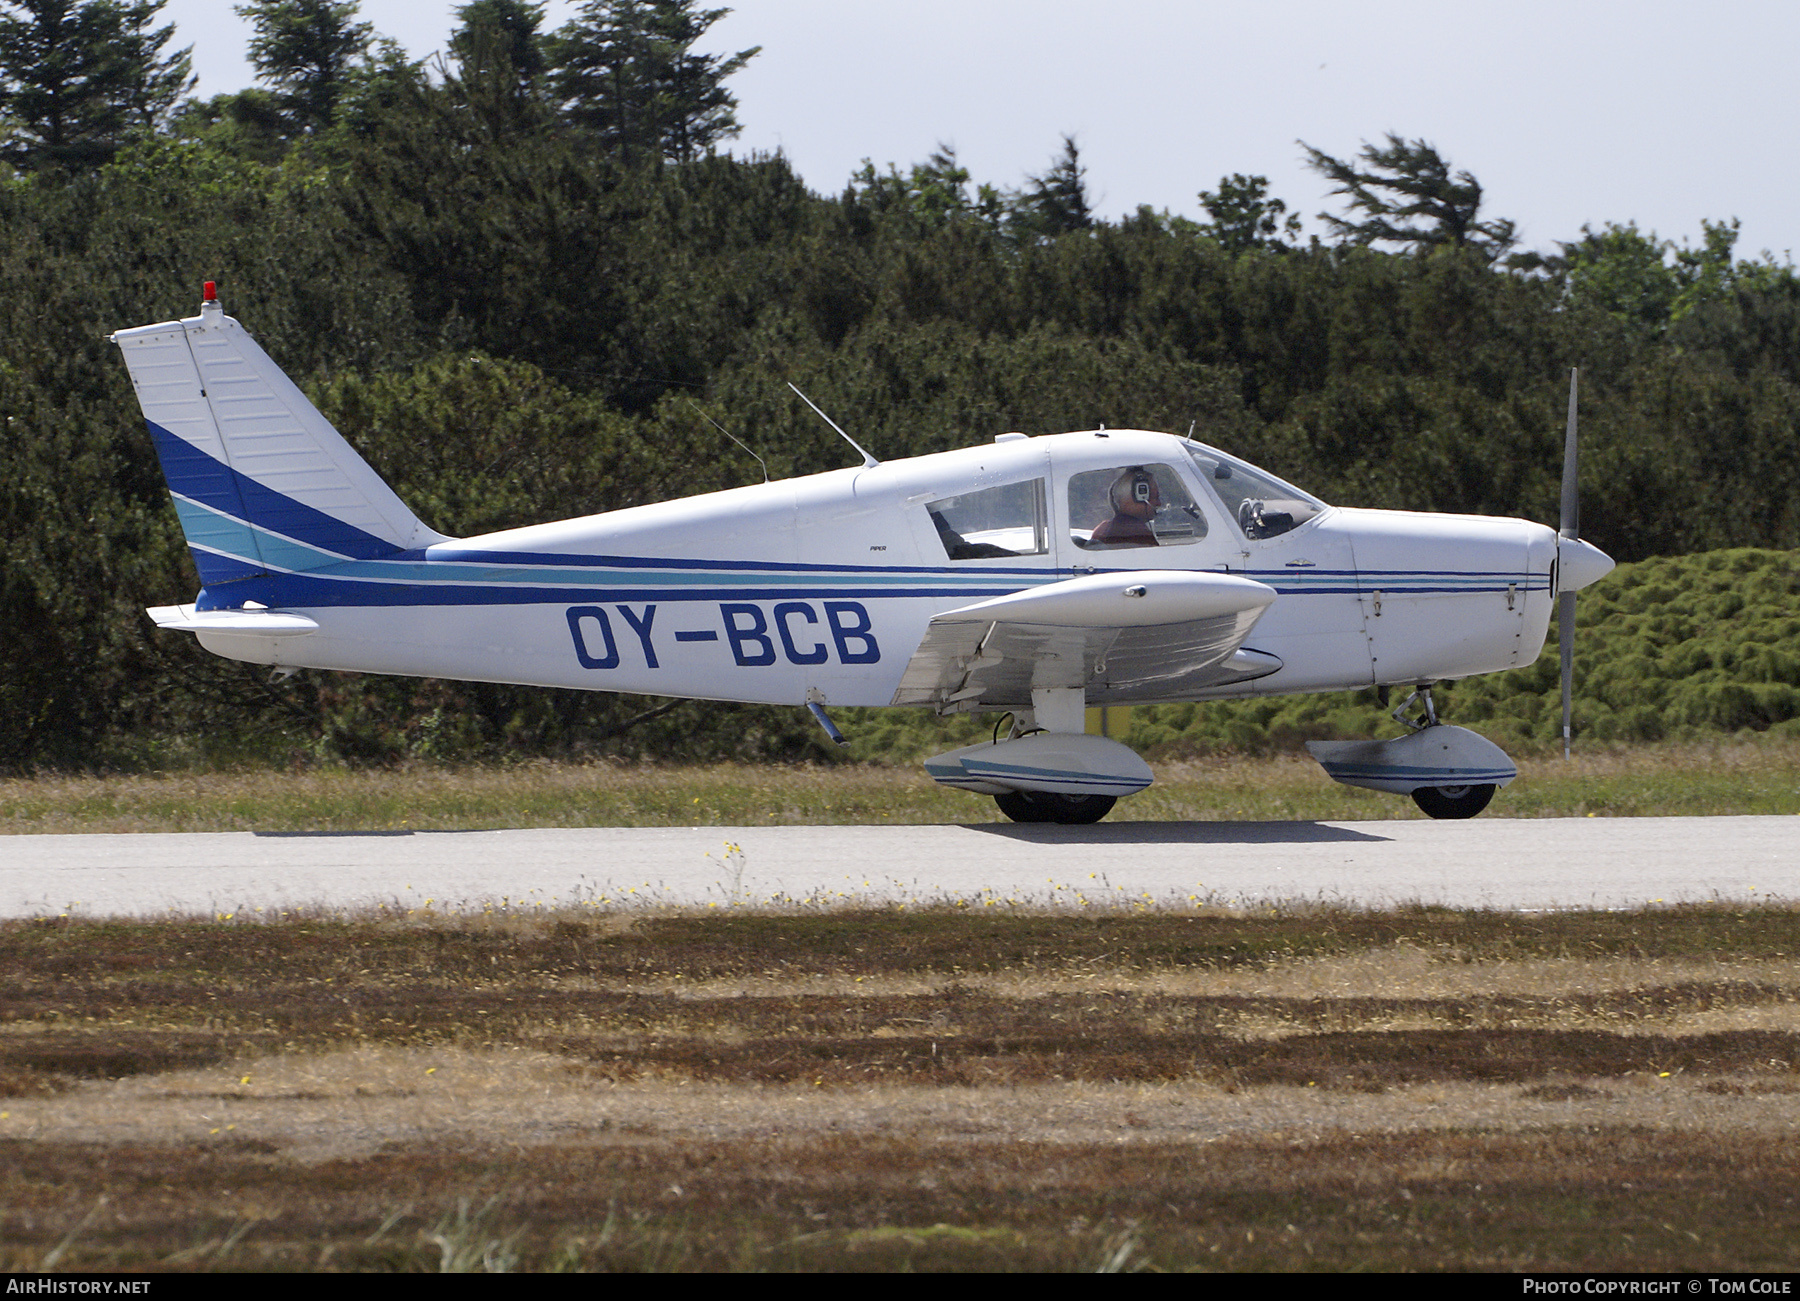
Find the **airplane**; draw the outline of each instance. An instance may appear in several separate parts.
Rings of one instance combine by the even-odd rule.
[[[926,760],[935,781],[990,797],[1015,822],[1091,823],[1154,779],[1129,747],[1086,729],[1089,707],[1393,687],[1410,691],[1395,715],[1409,730],[1397,740],[1311,743],[1333,780],[1408,795],[1431,817],[1473,817],[1518,771],[1497,745],[1437,718],[1430,684],[1531,664],[1543,648],[1553,604],[1561,604],[1565,743],[1575,593],[1613,569],[1611,558],[1579,538],[1572,373],[1560,530],[1525,520],[1336,507],[1194,438],[1126,428],[998,437],[977,446],[882,463],[838,429],[862,459],[848,468],[462,539],[434,532],[409,509],[221,305],[210,281],[197,316],[116,332],[202,585],[193,603],[148,610],[158,627],[193,633],[209,652],[287,672],[311,668],[802,706],[841,744],[827,707],[894,706],[997,715],[993,739]]]

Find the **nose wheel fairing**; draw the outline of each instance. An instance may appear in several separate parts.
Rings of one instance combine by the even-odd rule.
[[[1382,741],[1309,741],[1306,747],[1333,780],[1356,787],[1412,796],[1421,809],[1434,818],[1464,818],[1480,813],[1496,790],[1512,782],[1519,775],[1515,764],[1497,745],[1468,729],[1435,722],[1401,738]]]

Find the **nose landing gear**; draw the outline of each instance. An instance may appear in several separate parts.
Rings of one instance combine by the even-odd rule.
[[[1308,749],[1333,779],[1351,786],[1409,795],[1420,810],[1433,819],[1461,819],[1475,816],[1486,808],[1497,790],[1517,777],[1516,765],[1496,746],[1474,732],[1438,721],[1429,685],[1420,684],[1392,713],[1410,734],[1390,741],[1307,742]]]
[[[1415,805],[1429,817],[1439,820],[1470,819],[1485,810],[1498,788],[1495,783],[1466,783],[1453,785],[1417,787],[1409,793]],[[1419,684],[1391,714],[1395,720],[1416,734],[1439,725],[1430,684]],[[1418,716],[1407,714],[1416,702],[1421,708]]]

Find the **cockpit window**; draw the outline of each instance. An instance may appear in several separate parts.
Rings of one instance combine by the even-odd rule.
[[[1218,494],[1246,537],[1255,540],[1279,536],[1307,522],[1325,509],[1324,503],[1248,464],[1202,444],[1187,442],[1183,443],[1201,475]]]
[[[969,492],[927,503],[927,508],[950,560],[959,560],[1038,555],[1047,552],[1045,479],[1041,478]]]
[[[1165,464],[1145,464],[1082,472],[1069,480],[1069,515],[1072,541],[1078,548],[1098,550],[1131,547],[1166,546],[1191,543],[1206,535],[1207,521],[1173,467]]]

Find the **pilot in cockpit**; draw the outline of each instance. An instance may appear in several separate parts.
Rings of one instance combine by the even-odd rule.
[[[1149,523],[1162,507],[1161,494],[1154,474],[1143,466],[1127,468],[1114,481],[1109,492],[1114,516],[1093,529],[1089,543],[1113,546],[1158,546],[1158,540]]]

